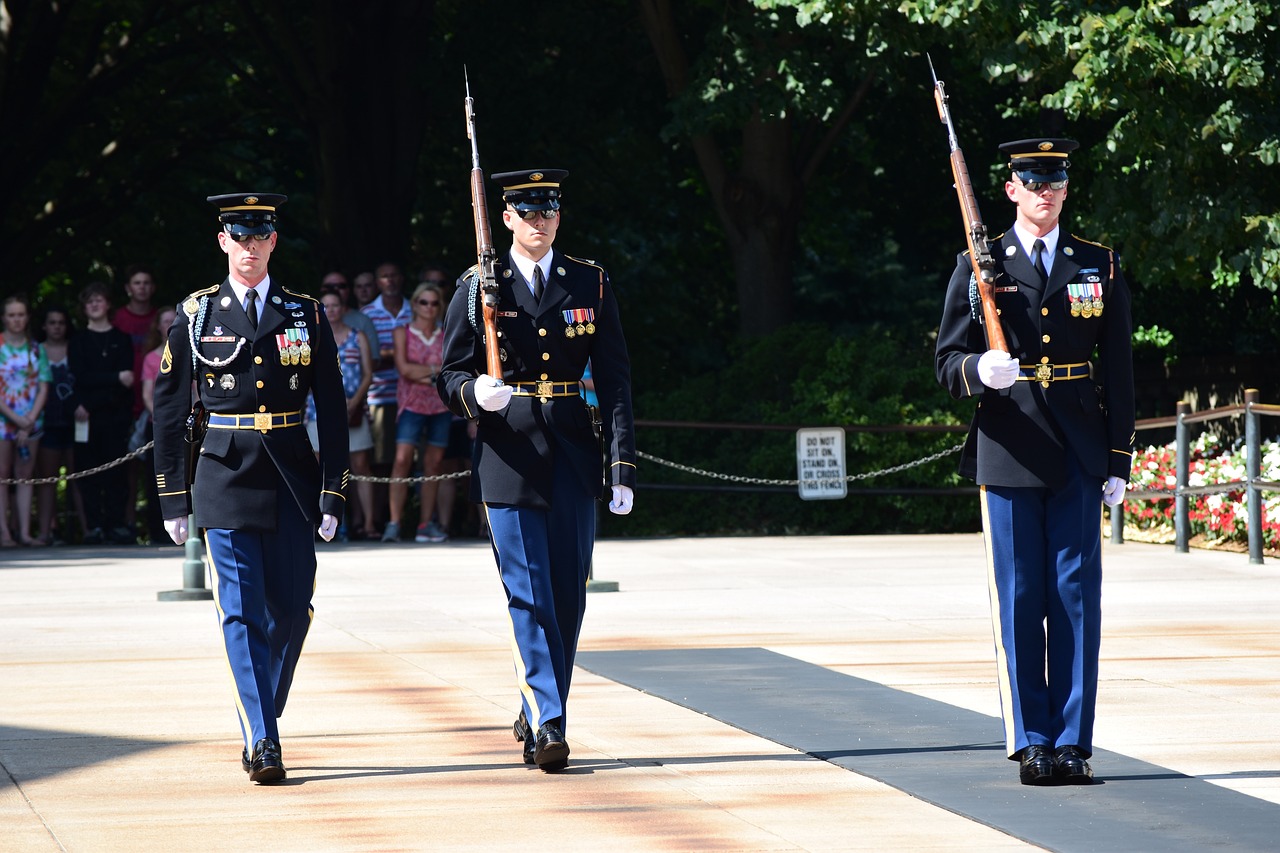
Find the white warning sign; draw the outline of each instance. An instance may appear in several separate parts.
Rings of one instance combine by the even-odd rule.
[[[845,465],[845,433],[843,428],[823,428],[803,429],[797,430],[797,478],[799,482],[799,497],[804,500],[841,499],[847,497],[847,485]]]

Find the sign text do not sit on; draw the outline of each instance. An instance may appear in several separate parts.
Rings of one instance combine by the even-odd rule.
[[[845,463],[845,433],[843,428],[823,428],[803,429],[797,430],[797,478],[799,482],[799,497],[804,500],[841,499],[847,497],[847,486]]]

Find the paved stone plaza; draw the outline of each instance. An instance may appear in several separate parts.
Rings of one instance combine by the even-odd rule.
[[[288,783],[255,788],[239,768],[240,740],[212,603],[157,601],[157,593],[183,586],[181,548],[11,550],[0,556],[0,851],[77,851],[696,850],[1179,850],[1211,837],[1219,850],[1265,849],[1256,839],[1280,834],[1280,562],[1251,565],[1244,554],[1197,552],[1178,556],[1171,546],[1104,543],[1104,626],[1095,769],[1103,784],[1085,788],[1023,788],[1001,742],[982,542],[979,535],[611,540],[598,543],[595,576],[621,588],[590,597],[569,712],[570,769],[551,776],[523,765],[509,726],[517,710],[505,607],[487,543],[322,546],[315,619],[281,728]],[[1059,816],[1057,823],[1026,820],[1038,813]]]

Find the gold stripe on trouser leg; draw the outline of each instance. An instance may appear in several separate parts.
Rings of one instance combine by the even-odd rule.
[[[997,659],[997,675],[1002,718],[1005,731],[1007,753],[1011,756],[1015,750],[1016,735],[1012,702],[1013,696],[1010,680],[1008,663],[1003,640],[999,594],[995,574],[994,553],[990,530],[991,526],[987,498],[987,486],[980,486],[980,494],[983,532],[992,623],[995,648]]]
[[[534,692],[527,680],[527,671],[521,654],[509,608],[508,609],[508,623],[510,631],[510,642],[517,679],[517,685],[520,692],[528,704],[531,711],[529,723],[531,729],[535,734],[539,729],[541,716]],[[489,508],[487,504],[482,504],[490,531],[492,527],[489,517]]]
[[[253,729],[248,719],[247,714],[240,697],[239,688],[236,682],[233,669],[226,646],[226,641],[224,625],[225,619],[225,613],[220,603],[219,596],[218,570],[214,562],[214,550],[209,543],[206,528],[204,536],[205,552],[208,557],[213,577],[213,597],[218,617],[219,630],[223,635],[224,660],[233,690],[236,708],[241,720],[244,736],[247,740],[252,737]],[[253,743],[246,746],[252,747]]]

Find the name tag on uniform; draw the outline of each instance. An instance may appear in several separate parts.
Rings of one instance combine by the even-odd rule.
[[[203,336],[199,339],[202,343],[217,342],[225,342],[229,343],[234,342],[238,339],[234,336]]]
[[[1006,293],[1017,292],[1019,288],[1017,285],[1011,285],[1009,286],[1003,286],[994,288],[994,292],[999,293]]]
[[[497,315],[500,317],[515,318],[519,316],[518,312],[510,311],[499,311]]]

